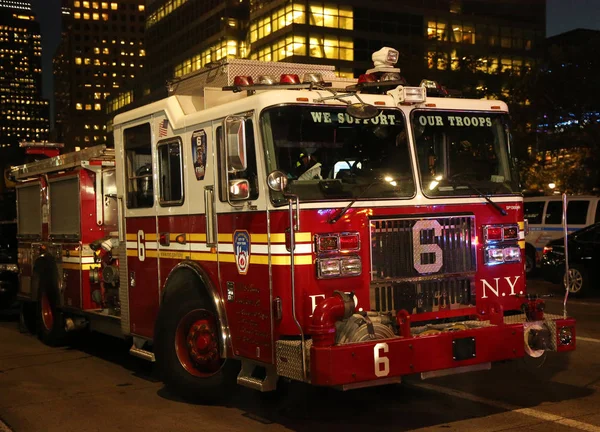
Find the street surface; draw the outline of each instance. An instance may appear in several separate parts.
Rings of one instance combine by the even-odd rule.
[[[137,431],[332,431],[533,431],[600,431],[600,293],[597,297],[570,301],[567,312],[578,320],[578,346],[573,354],[548,354],[541,366],[533,360],[496,364],[491,370],[422,381],[417,377],[407,378],[403,384],[343,392],[313,388],[299,384],[291,384],[282,392],[275,395],[263,395],[249,389],[239,388],[227,404],[212,406],[190,404],[169,393],[153,374],[151,365],[128,355],[128,346],[123,342],[98,335],[90,335],[78,347],[54,349],[44,346],[33,335],[19,333],[16,313],[3,313],[0,318],[0,432]],[[555,295],[546,302],[550,313],[562,313],[562,293],[558,287],[534,279],[530,283],[530,291]]]

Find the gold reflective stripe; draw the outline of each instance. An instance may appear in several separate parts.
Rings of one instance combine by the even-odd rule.
[[[63,269],[76,270],[88,270],[96,268],[100,268],[100,264],[88,264],[68,263],[63,263],[62,266]]]
[[[312,241],[312,237],[311,233],[307,232],[299,232],[295,234],[295,240],[297,243],[300,242],[310,242]],[[271,242],[274,243],[285,243],[285,234],[283,233],[274,233],[272,234],[271,235]]]
[[[519,241],[518,244],[521,249],[524,249],[525,247],[525,243],[527,243],[523,240],[521,241]]]
[[[518,226],[519,230],[522,230],[520,231],[524,230],[524,222],[522,221],[520,222],[518,222]]]

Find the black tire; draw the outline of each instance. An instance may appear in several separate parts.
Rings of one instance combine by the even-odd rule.
[[[233,360],[221,359],[220,352],[221,344],[216,325],[217,314],[211,300],[203,293],[198,281],[190,272],[183,272],[173,277],[169,289],[158,315],[154,339],[154,351],[157,368],[165,385],[179,395],[186,399],[204,403],[213,403],[221,401],[229,394],[235,382],[236,373],[240,366]],[[204,346],[199,347],[199,340],[203,340]],[[193,340],[195,344],[189,345]]]
[[[32,283],[37,284],[38,288],[37,317],[37,330],[38,338],[46,345],[55,347],[67,344],[67,333],[65,329],[65,318],[59,307],[60,302],[57,281],[56,267],[50,263],[39,264],[34,271],[34,277]]]
[[[569,282],[569,295],[576,297],[582,297],[589,294],[590,288],[590,281],[588,273],[584,268],[578,265],[569,266],[570,281]],[[566,274],[564,274],[562,283],[564,288],[566,286]]]

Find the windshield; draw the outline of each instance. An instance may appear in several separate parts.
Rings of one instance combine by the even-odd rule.
[[[430,111],[416,110],[412,115],[412,123],[417,152],[418,163],[423,192],[427,196],[435,197],[440,196],[508,194],[519,192],[518,176],[511,157],[507,129],[508,115],[500,113],[444,111]]]
[[[301,201],[311,201],[386,198],[405,198],[414,196],[415,188],[403,114],[397,109],[382,110],[378,116],[371,119],[356,119],[347,114],[344,107],[310,106],[293,105],[268,108],[261,116],[262,131],[267,154],[267,168],[269,172],[277,169],[286,173],[289,179],[288,186],[290,192],[298,195]]]

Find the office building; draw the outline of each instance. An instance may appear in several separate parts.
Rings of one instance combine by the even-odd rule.
[[[120,93],[127,84],[143,73],[144,62],[146,54],[144,46],[145,10],[145,0],[121,0],[105,1],[63,0],[62,7],[63,26],[61,43],[54,58],[56,110],[56,124],[58,140],[64,142],[67,150],[77,147],[82,148],[100,144],[110,143],[107,125],[112,116],[107,101],[109,97]]]
[[[49,102],[42,98],[42,79],[41,56],[42,52],[40,28],[29,1],[0,0],[0,159],[4,162],[14,157],[19,141],[43,141],[48,139],[49,125]]]

